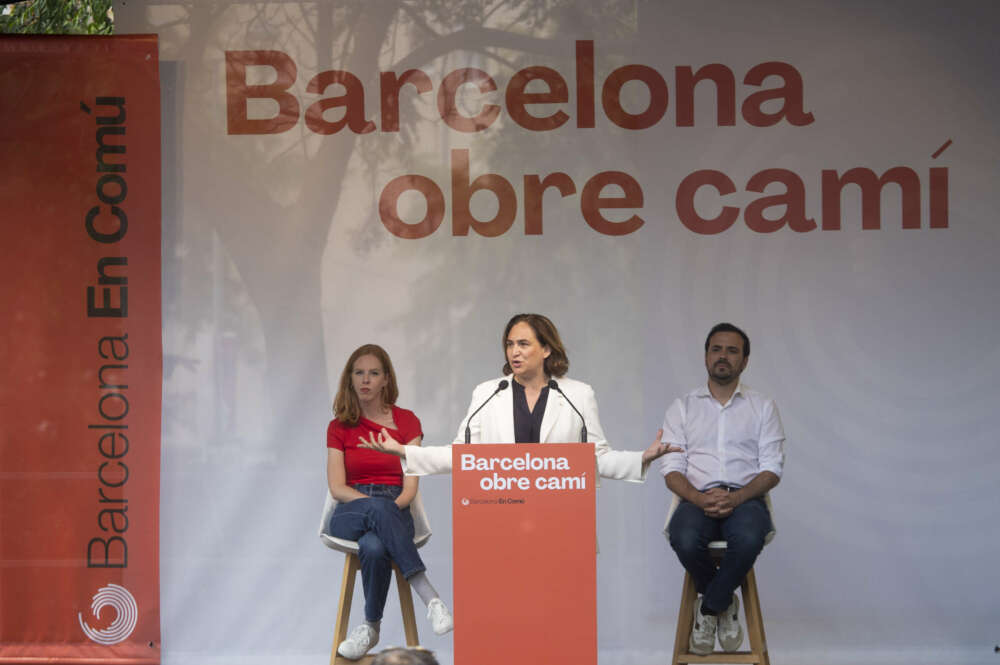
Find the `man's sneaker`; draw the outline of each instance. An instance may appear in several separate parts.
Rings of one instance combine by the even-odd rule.
[[[724,613],[720,614],[718,618],[718,636],[719,642],[723,650],[727,652],[732,652],[738,650],[742,643],[743,639],[743,631],[739,621],[739,601],[737,595],[733,594],[731,603]]]
[[[343,642],[340,643],[337,650],[340,655],[350,660],[358,660],[377,644],[379,637],[378,633],[368,624],[363,624],[356,627]]]
[[[713,615],[705,615],[701,614],[702,599],[700,596],[696,601],[694,609],[694,622],[689,643],[689,651],[698,655],[706,655],[714,652],[717,630],[717,617]]]
[[[452,630],[454,626],[452,615],[446,605],[438,598],[434,598],[428,604],[428,612],[427,616],[430,623],[435,634],[442,635]]]

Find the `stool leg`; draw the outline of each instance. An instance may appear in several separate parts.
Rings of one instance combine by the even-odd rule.
[[[770,665],[756,580],[754,570],[750,569],[742,585],[742,593],[747,626],[748,637],[750,644],[751,651],[756,657],[758,662],[762,665]]]
[[[419,640],[415,617],[411,587],[396,564],[392,563],[395,574],[407,647],[414,647],[419,646]]]
[[[337,649],[340,643],[346,639],[348,630],[348,625],[354,590],[356,575],[360,568],[360,562],[358,556],[354,554],[345,554],[345,562],[336,622],[334,640],[330,660],[330,665],[335,665],[338,658]]]
[[[686,661],[681,659],[688,651],[691,632],[693,628],[693,613],[697,594],[693,580],[690,574],[685,572],[675,638],[673,658],[672,665],[677,665]]]

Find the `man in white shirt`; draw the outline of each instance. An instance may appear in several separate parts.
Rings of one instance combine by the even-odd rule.
[[[743,331],[728,322],[713,326],[705,341],[705,361],[708,374],[707,384],[674,401],[666,412],[661,440],[683,450],[663,456],[660,468],[668,489],[682,499],[667,526],[670,544],[691,576],[699,593],[689,647],[692,652],[703,655],[714,651],[716,635],[724,651],[736,651],[742,643],[742,631],[738,619],[738,601],[735,591],[753,565],[772,526],[764,496],[780,482],[784,461],[784,433],[775,402],[738,380],[748,363],[751,342]],[[727,552],[717,569],[706,548],[711,540],[727,540]]]

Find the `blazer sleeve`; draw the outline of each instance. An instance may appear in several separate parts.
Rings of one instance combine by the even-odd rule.
[[[402,461],[404,474],[410,476],[418,476],[451,473],[452,467],[452,446],[447,444],[442,446],[405,446],[405,455]]]
[[[588,429],[588,440],[594,443],[597,467],[599,476],[605,478],[635,482],[644,482],[646,475],[646,469],[642,463],[642,451],[619,451],[612,449],[605,437],[599,418],[596,398],[592,387],[586,384],[581,384],[584,386],[582,403]]]

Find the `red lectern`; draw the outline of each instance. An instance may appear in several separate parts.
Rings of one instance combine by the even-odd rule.
[[[453,446],[453,530],[455,630],[453,635],[456,665],[551,665],[555,663],[597,665],[596,592],[595,464],[593,444],[479,444]]]

